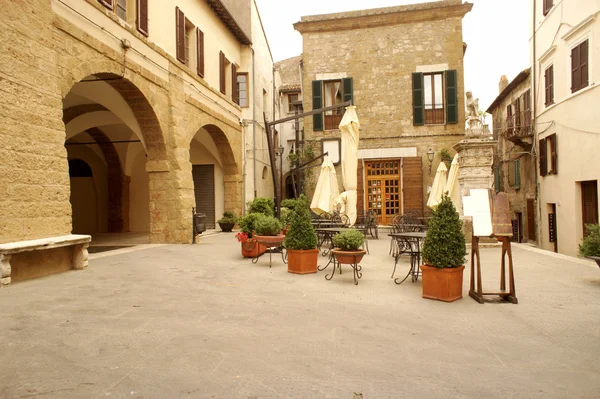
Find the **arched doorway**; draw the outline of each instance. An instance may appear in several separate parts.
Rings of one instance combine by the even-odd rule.
[[[237,200],[237,194],[238,188],[237,183],[238,168],[230,145],[225,134],[221,128],[213,124],[207,124],[198,130],[194,135],[190,143],[190,162],[192,169],[192,176],[194,187],[195,211],[206,215],[206,229],[215,229],[217,220],[222,217],[223,212],[228,211],[235,212],[238,207]]]
[[[146,163],[151,157],[162,160],[166,157],[163,137],[152,107],[141,92],[131,81],[114,74],[101,73],[88,76],[75,84],[63,99],[63,120],[66,132],[66,146],[70,169],[82,170],[82,162],[89,166],[95,191],[95,203],[83,212],[81,205],[82,196],[91,194],[82,187],[93,183],[80,181],[81,177],[71,177],[71,196],[73,233],[93,234],[95,240],[106,233],[118,234],[121,241],[134,237],[136,242],[148,242],[151,225],[149,176],[146,170]]]

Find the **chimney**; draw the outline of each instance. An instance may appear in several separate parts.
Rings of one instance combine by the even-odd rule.
[[[507,78],[506,75],[502,75],[500,79],[499,86],[499,93],[502,93],[504,89],[508,86],[509,83]]]

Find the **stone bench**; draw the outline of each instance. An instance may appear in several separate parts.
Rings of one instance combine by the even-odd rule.
[[[81,270],[86,268],[88,264],[88,253],[87,249],[92,237],[88,235],[67,235],[62,236],[0,244],[0,288],[10,285],[13,280],[17,281],[40,277],[59,272],[74,269]]]

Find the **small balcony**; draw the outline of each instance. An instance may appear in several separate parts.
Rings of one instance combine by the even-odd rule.
[[[533,136],[532,116],[531,111],[524,111],[507,116],[504,126],[501,130],[504,138],[520,146],[528,151],[532,148],[532,141],[530,140]]]

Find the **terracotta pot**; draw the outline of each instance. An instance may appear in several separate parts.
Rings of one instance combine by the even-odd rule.
[[[288,260],[288,272],[298,274],[308,274],[317,272],[317,267],[319,251],[318,249],[313,249],[309,250],[287,250]]]
[[[438,268],[428,265],[421,265],[422,275],[422,294],[423,298],[439,300],[447,302],[451,302],[462,298],[463,272],[465,266],[461,266],[456,268]]]
[[[242,255],[247,258],[254,258],[266,252],[267,249],[268,248],[254,241],[241,242],[242,251]]]
[[[285,240],[285,236],[281,234],[280,235],[272,236],[261,236],[257,235],[253,236],[255,240],[259,242],[263,245],[267,247],[273,247],[280,246],[283,242]]]
[[[344,251],[336,247],[332,252],[339,263],[344,264],[359,264],[366,252],[366,250],[348,251]]]

